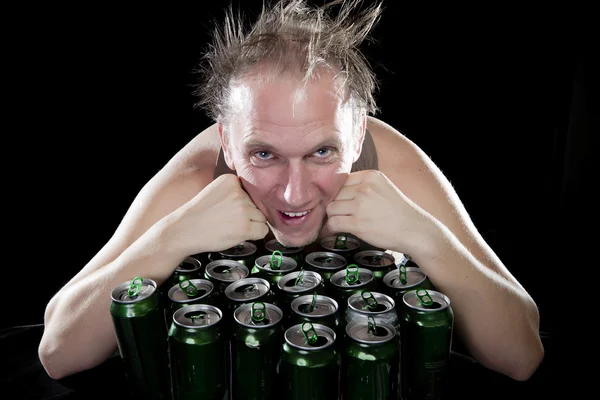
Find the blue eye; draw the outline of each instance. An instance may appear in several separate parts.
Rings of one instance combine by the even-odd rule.
[[[317,156],[322,158],[326,157],[331,153],[331,149],[327,148],[324,148],[317,150],[315,153]]]
[[[260,152],[256,152],[255,155],[256,156],[260,159],[263,160],[268,160],[272,156],[270,152],[266,151],[258,151]]]

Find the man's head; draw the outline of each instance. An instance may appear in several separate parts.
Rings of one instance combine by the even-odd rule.
[[[335,1],[322,8],[310,8],[301,0],[281,1],[263,12],[248,32],[244,32],[241,22],[230,10],[223,28],[216,31],[213,45],[207,55],[206,81],[199,88],[200,102],[218,124],[226,163],[240,176],[246,190],[256,205],[267,217],[272,230],[278,240],[288,246],[303,246],[317,238],[326,217],[325,206],[335,198],[361,151],[367,115],[376,111],[373,95],[376,85],[373,74],[357,47],[365,38],[379,16],[380,6],[373,6],[352,15],[360,1]],[[333,18],[326,12],[339,5],[338,17]]]

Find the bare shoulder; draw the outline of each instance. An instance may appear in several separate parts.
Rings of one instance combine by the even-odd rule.
[[[420,147],[392,126],[376,118],[369,117],[367,126],[373,138],[377,150],[379,162],[379,170],[414,203],[445,225],[478,260],[509,279],[514,280],[475,227],[468,213],[466,208],[448,179],[440,169]]]

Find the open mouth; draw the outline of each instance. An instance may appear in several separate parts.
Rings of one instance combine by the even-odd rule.
[[[283,223],[292,226],[296,226],[300,225],[306,221],[310,216],[311,210],[309,210],[294,212],[283,211],[279,210],[279,214]]]

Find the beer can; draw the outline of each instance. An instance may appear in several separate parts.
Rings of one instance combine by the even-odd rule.
[[[164,287],[163,293],[167,292],[172,287],[182,281],[194,279],[202,277],[202,264],[198,258],[192,256],[188,256],[179,264],[168,279],[161,285],[161,289]]]
[[[348,306],[345,312],[345,323],[348,324],[354,321],[362,321],[366,323],[370,316],[376,321],[378,325],[384,323],[394,327],[395,331],[399,333],[399,316],[396,309],[394,299],[389,296],[382,293],[376,292],[362,291],[364,292],[354,294],[347,299]]]
[[[233,320],[234,312],[240,305],[256,302],[273,303],[275,299],[269,282],[264,279],[256,277],[247,277],[231,283],[225,290],[225,295],[227,299],[227,302],[223,310],[226,314],[224,318],[228,326]]]
[[[159,305],[160,297],[155,280],[138,277],[116,286],[111,293],[111,300],[110,311],[116,335],[119,352],[122,360],[131,396],[141,396],[147,399],[167,400],[172,398],[168,355],[167,332],[164,327],[164,314]]]
[[[289,273],[283,276],[278,283],[278,288],[277,305],[282,309],[285,314],[289,314],[291,302],[298,297],[311,293],[324,294],[324,282],[322,278],[317,272],[301,270]]]
[[[184,306],[175,312],[168,336],[174,399],[181,400],[204,399],[212,399],[225,400],[229,398],[227,351],[226,343],[221,322],[222,318],[222,311],[213,305],[195,304]]]
[[[331,295],[330,279],[333,274],[344,269],[347,264],[346,259],[341,255],[330,252],[318,251],[320,252],[313,252],[306,255],[305,260],[305,269],[317,272],[322,276],[325,283],[326,294]]]
[[[370,291],[374,289],[373,280],[373,273],[370,269],[360,268],[354,264],[349,264],[345,270],[339,271],[330,277],[330,281],[332,288],[331,297],[335,298],[339,305],[339,306],[343,316],[347,307],[347,301],[349,297],[356,293],[360,293],[366,290]]]
[[[271,239],[265,243],[265,251],[271,254],[278,250],[284,256],[294,259],[300,268],[304,267],[303,266],[304,260],[304,247],[287,247],[285,246],[275,239]]]
[[[278,378],[277,365],[280,355],[284,330],[282,323],[283,313],[277,306],[269,303],[255,302],[241,305],[234,312],[235,325],[231,342],[232,360],[232,400],[276,400],[281,398],[281,394],[278,390]]]
[[[226,288],[232,283],[241,279],[248,277],[249,273],[249,269],[243,264],[237,261],[223,259],[219,260],[213,261],[206,266],[205,273],[205,278],[213,283],[214,287],[213,291],[216,304],[219,307],[225,307],[227,300],[225,294]]]
[[[369,399],[386,400],[398,400],[399,374],[399,343],[397,339],[397,332],[392,325],[382,322],[377,322],[372,317],[350,322],[346,327],[346,341],[343,354],[343,370],[342,389],[344,400],[365,400]]]
[[[420,268],[410,267],[401,267],[391,271],[386,274],[383,279],[383,287],[382,291],[394,299],[397,305],[397,309],[404,307],[403,296],[407,291],[414,290],[421,288],[429,290],[435,289],[425,274]]]
[[[279,367],[281,388],[280,392],[285,395],[285,399],[296,400],[339,400],[341,396],[340,384],[341,372],[341,355],[336,345],[336,333],[330,328],[324,325],[306,322],[288,328],[285,332]]]
[[[282,276],[294,271],[298,265],[294,259],[284,256],[277,249],[272,255],[264,255],[257,258],[255,263],[255,267],[258,272],[257,276],[267,280],[271,285],[271,287],[277,297],[278,283]]]
[[[354,256],[354,261],[359,267],[371,270],[374,276],[374,290],[379,291],[383,291],[383,279],[386,274],[393,270],[397,269],[394,257],[390,254],[383,251],[375,250],[366,250],[356,253]]]
[[[284,325],[286,329],[294,325],[301,324],[305,322],[310,322],[314,324],[319,324],[327,326],[335,332],[337,337],[341,337],[343,332],[344,327],[341,314],[339,310],[338,304],[333,298],[323,295],[311,294],[301,296],[293,300],[290,306],[290,311],[287,315],[286,321]]]
[[[339,233],[336,235],[323,238],[320,242],[320,246],[324,251],[338,254],[343,256],[347,263],[354,263],[354,255],[360,251],[360,247],[361,245],[359,240],[344,233]]]
[[[253,268],[257,254],[257,246],[253,243],[249,241],[244,241],[235,246],[220,252],[219,253],[222,259],[232,260],[237,261],[245,265],[249,270]]]
[[[165,308],[165,316],[168,331],[172,322],[172,317],[175,311],[184,306],[192,304],[203,304],[216,305],[212,296],[214,288],[214,284],[207,279],[198,279],[184,280],[179,283],[172,286],[168,292],[169,303]]]
[[[454,314],[448,297],[438,291],[422,289],[417,289],[405,293],[403,297],[404,306],[400,312],[400,339],[401,347],[400,378],[401,396],[402,400],[424,399],[441,400],[449,397],[448,388],[449,370],[448,372],[452,343]]]

